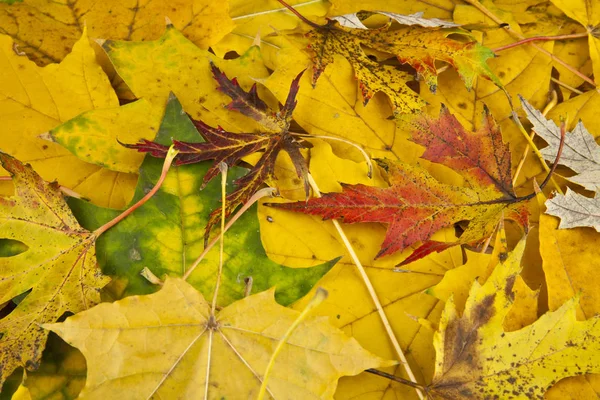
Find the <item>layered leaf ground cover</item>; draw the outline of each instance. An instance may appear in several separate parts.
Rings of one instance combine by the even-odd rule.
[[[431,1],[262,0],[218,2],[191,0],[164,2],[0,1],[0,399],[143,398],[295,398],[378,399],[597,398],[600,394],[600,294],[600,159],[597,76],[599,72],[598,39],[600,6],[584,1],[435,0]]]

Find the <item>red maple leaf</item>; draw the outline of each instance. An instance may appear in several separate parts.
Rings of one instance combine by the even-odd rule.
[[[326,219],[339,219],[347,223],[378,222],[387,224],[386,235],[377,257],[388,255],[418,243],[423,243],[404,263],[412,262],[434,251],[441,251],[452,246],[465,243],[476,244],[490,236],[500,218],[514,219],[526,229],[528,214],[524,203],[532,197],[517,198],[513,190],[510,169],[510,153],[507,145],[503,143],[500,131],[491,116],[486,112],[483,126],[476,132],[467,132],[447,109],[443,108],[440,117],[436,119],[426,116],[419,117],[415,122],[413,141],[428,147],[422,158],[449,166],[464,176],[468,185],[464,187],[453,186],[439,182],[424,169],[397,161],[382,160],[378,163],[387,173],[389,188],[380,188],[363,185],[343,185],[342,193],[331,193],[302,202],[269,205],[308,214],[318,215]],[[468,227],[457,242],[445,243],[430,240],[431,236],[440,229],[451,226],[462,221],[469,221]]]
[[[191,119],[205,142],[199,143],[190,143],[173,140],[174,148],[180,152],[175,159],[175,165],[191,164],[208,160],[215,160],[203,179],[204,186],[219,173],[219,164],[223,162],[230,166],[237,164],[244,157],[257,152],[262,152],[260,159],[244,176],[235,181],[236,190],[226,196],[225,215],[229,216],[240,205],[244,203],[269,179],[273,177],[274,165],[278,154],[282,150],[288,153],[296,170],[298,177],[304,180],[306,196],[309,196],[308,171],[307,164],[299,149],[307,147],[306,143],[298,142],[289,132],[293,111],[297,103],[295,98],[299,89],[299,81],[303,73],[302,71],[292,82],[286,102],[277,112],[272,111],[257,95],[256,84],[247,92],[240,87],[236,79],[228,79],[226,75],[211,63],[211,68],[215,79],[219,84],[218,90],[229,96],[233,100],[225,107],[239,112],[259,122],[266,132],[256,133],[235,133],[226,131],[220,126],[214,128],[201,121]],[[168,147],[148,140],[144,140],[137,144],[124,144],[129,148],[148,153],[154,157],[165,158]],[[211,213],[206,227],[205,243],[208,239],[212,226],[220,221],[221,210],[217,209]]]

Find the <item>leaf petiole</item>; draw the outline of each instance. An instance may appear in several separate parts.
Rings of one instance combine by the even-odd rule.
[[[310,26],[316,29],[321,29],[326,27],[309,20],[299,12],[290,5],[288,4],[283,0],[276,0],[301,20]]]
[[[148,201],[161,187],[165,179],[174,159],[179,151],[174,149],[173,145],[171,145],[166,155],[161,174],[156,184],[144,197],[112,220],[101,226],[93,232],[93,237],[98,237],[124,219],[138,208]]]

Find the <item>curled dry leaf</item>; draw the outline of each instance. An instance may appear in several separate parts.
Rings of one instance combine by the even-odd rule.
[[[111,304],[105,303],[69,318],[64,323],[44,325],[82,351],[88,363],[88,377],[80,398],[101,399],[119,397],[124,391],[145,398],[162,398],[185,397],[190,399],[223,398],[256,397],[271,355],[281,338],[297,316],[299,312],[278,305],[273,298],[273,291],[266,291],[238,301],[211,315],[211,305],[192,286],[178,278],[168,278],[160,291],[151,295],[130,297]],[[277,358],[267,386],[267,398],[331,399],[340,376],[357,374],[365,369],[392,364],[368,353],[353,339],[331,325],[327,318],[307,318],[297,327]]]
[[[4,238],[20,241],[27,246],[27,251],[12,257],[0,258],[0,305],[19,296],[27,294],[12,312],[0,320],[0,387],[7,377],[18,367],[37,369],[49,333],[39,326],[57,320],[66,312],[78,313],[100,302],[99,290],[111,280],[102,274],[96,262],[95,249],[95,235],[80,226],[68,207],[57,185],[47,183],[29,166],[5,154],[0,152],[0,164],[12,174],[16,193],[14,197],[0,197],[0,235]]]

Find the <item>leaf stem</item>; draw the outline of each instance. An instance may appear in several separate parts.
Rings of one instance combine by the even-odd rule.
[[[277,191],[273,188],[263,188],[255,193],[238,211],[226,224],[224,229],[225,233],[250,207],[260,199],[264,197],[271,196]],[[197,267],[207,254],[214,246],[219,240],[219,236],[216,236],[205,248],[201,254],[194,262],[191,266],[185,273],[183,276],[183,280],[187,280],[192,272]]]
[[[477,0],[463,0],[467,3],[473,6],[500,26],[504,27],[507,33],[520,40],[526,39],[523,35],[511,29],[510,26],[497,17]],[[574,74],[592,85],[596,88],[596,83],[591,79],[567,63],[531,41],[530,45],[560,64]]]
[[[367,164],[368,169],[367,174],[368,178],[372,178],[373,172],[373,165],[371,159],[363,148],[358,144],[350,140],[338,137],[325,135],[316,135],[299,133],[293,132],[289,132],[294,136],[304,137],[311,138],[317,138],[329,140],[339,141],[345,143],[354,147],[362,154]]]
[[[221,209],[221,227],[219,237],[220,248],[219,249],[219,263],[216,282],[212,302],[212,315],[214,316],[216,308],[217,299],[221,281],[223,266],[225,223],[226,213],[225,209],[226,203],[226,195],[227,175],[228,167],[225,162],[219,162],[219,169],[222,177],[221,182],[221,200],[222,204]]]
[[[577,33],[564,35],[546,36],[536,36],[522,39],[516,42],[493,49],[492,50],[494,53],[512,48],[517,47],[524,44],[533,42],[538,41],[545,41],[566,40],[571,39],[584,38],[588,36],[588,32]]]
[[[315,294],[303,310],[293,322],[279,341],[275,349],[272,354],[262,379],[261,386],[256,400],[263,400],[265,394],[267,390],[267,384],[272,370],[273,370],[276,358],[280,353],[294,331],[302,321],[303,322],[310,313],[327,298],[328,293],[325,289],[318,287]]]
[[[364,268],[345,233],[339,223],[336,219],[331,219],[332,222],[344,244],[349,254],[358,270],[374,304],[386,331],[388,337],[405,370],[411,381],[418,385],[416,378],[410,367],[407,360],[395,335],[375,290]],[[311,186],[316,197],[321,197],[321,193],[311,174],[308,174],[308,179]],[[424,398],[422,391],[417,388],[417,393],[420,399],[423,400]]]
[[[421,390],[426,390],[427,388],[422,385],[388,373],[375,369],[371,368],[364,371],[366,372],[383,377],[387,379],[392,380],[405,385]]]
[[[309,20],[296,10],[290,5],[288,4],[283,0],[276,0],[295,15],[302,21],[314,28],[317,29],[321,29],[325,27],[326,26],[321,25]]]
[[[550,172],[552,170],[548,166],[543,156],[531,138],[534,136],[530,136],[523,126],[518,116],[514,110],[511,113],[513,120],[533,151],[535,153],[546,172],[551,176]],[[556,181],[551,177],[551,181],[558,192],[562,194],[562,190]]]
[[[553,77],[551,77],[551,81],[552,81],[563,87],[572,92],[580,95],[581,94],[585,93],[584,92],[573,87],[560,80]]]
[[[150,199],[160,188],[165,179],[174,159],[178,152],[172,145],[167,152],[160,177],[153,188],[141,199],[133,205],[112,220],[103,225],[94,231],[93,234],[96,238],[121,221]]]
[[[528,143],[524,151],[520,161],[513,177],[513,186],[515,186],[517,182],[518,177],[521,171],[525,161],[529,153],[531,147],[529,143]],[[556,106],[558,99],[556,91],[552,90],[552,100],[547,104],[542,113],[544,118],[550,110]],[[533,129],[530,136],[532,142],[535,135],[536,137],[536,133]]]

